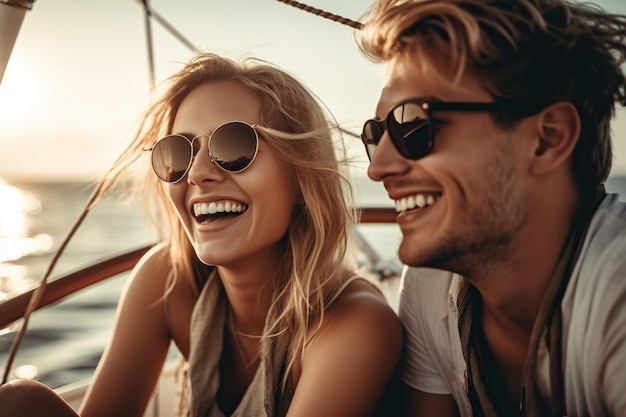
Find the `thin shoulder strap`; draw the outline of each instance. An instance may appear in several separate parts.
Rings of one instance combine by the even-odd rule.
[[[330,299],[328,303],[329,307],[343,292],[351,283],[357,280],[362,280],[367,282],[371,284],[371,282],[366,279],[362,277],[357,275],[353,275],[346,279],[336,292]],[[371,285],[376,288],[373,284]]]

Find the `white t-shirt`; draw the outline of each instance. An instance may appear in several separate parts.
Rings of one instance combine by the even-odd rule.
[[[618,201],[617,194],[608,194],[595,212],[585,237],[581,253],[571,275],[562,303],[562,334],[565,407],[568,416],[626,416],[626,204]],[[401,285],[399,313],[405,327],[405,348],[402,378],[404,382],[415,389],[431,393],[452,395],[459,406],[461,416],[471,416],[471,407],[466,395],[467,383],[466,367],[458,331],[457,298],[463,277],[446,271],[422,268],[405,268]],[[549,393],[549,356],[543,343],[538,354],[538,386],[544,394]]]

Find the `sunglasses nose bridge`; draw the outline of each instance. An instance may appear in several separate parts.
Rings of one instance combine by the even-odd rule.
[[[194,182],[194,177],[198,178],[210,175],[215,171],[220,171],[220,170],[211,154],[209,144],[211,139],[210,135],[205,134],[199,135],[190,140],[192,150],[192,154],[188,174],[190,180]]]
[[[204,154],[208,155],[212,162],[214,160],[210,151],[210,142],[211,138],[210,135],[204,134],[193,137],[190,141],[192,156],[191,164],[197,158],[199,154]],[[205,152],[201,152],[204,148]]]
[[[207,138],[208,140],[208,135],[198,135],[189,140],[192,150],[192,154],[195,158],[196,155],[202,147],[202,140],[200,139]],[[208,148],[208,144],[207,142],[207,146]]]

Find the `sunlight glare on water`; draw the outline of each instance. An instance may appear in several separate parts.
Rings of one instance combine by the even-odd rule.
[[[28,223],[29,216],[37,215],[41,210],[41,203],[38,197],[33,194],[16,187],[0,182],[0,300],[16,295],[32,287],[32,282],[26,279],[27,269],[22,266],[9,263],[25,256],[48,251],[53,246],[52,238],[46,234],[39,234],[35,236],[29,236]]]
[[[15,374],[17,378],[24,379],[35,379],[38,374],[38,371],[36,366],[32,365],[22,365],[15,370]]]

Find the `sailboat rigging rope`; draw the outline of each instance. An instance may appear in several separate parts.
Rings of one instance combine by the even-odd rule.
[[[147,50],[148,58],[150,91],[154,90],[155,86],[155,71],[153,45],[151,19],[150,15],[151,9],[148,3],[148,0],[141,0],[145,11],[144,16],[146,36]]]
[[[321,9],[318,9],[296,1],[288,0],[276,0],[280,2],[322,17],[351,27],[355,29],[361,29],[362,23],[345,18],[344,17],[327,12]]]
[[[145,9],[146,14],[154,19],[166,30],[186,47],[190,50],[194,52],[198,52],[198,48],[164,18],[157,12],[152,8],[145,4],[143,0],[137,0]]]

